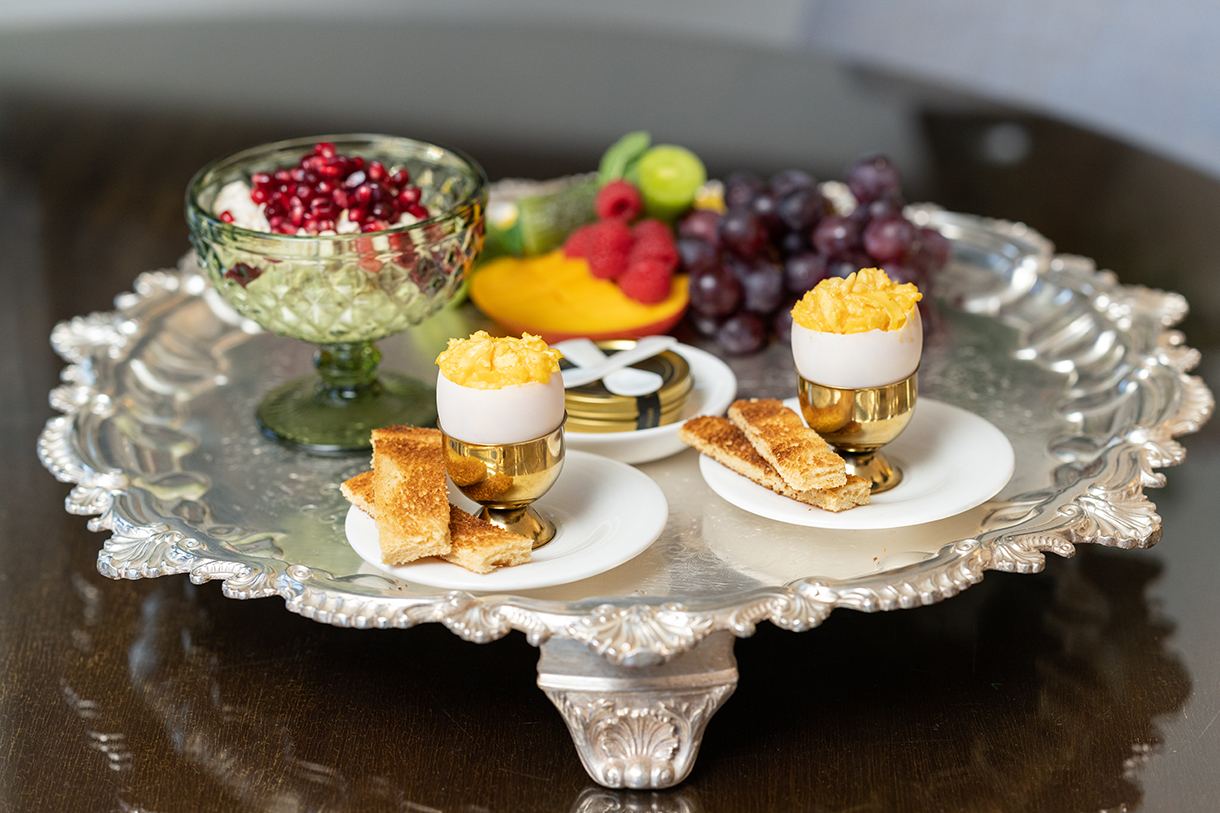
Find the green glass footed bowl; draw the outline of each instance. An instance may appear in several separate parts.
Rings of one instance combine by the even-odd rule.
[[[294,381],[273,390],[260,405],[257,416],[264,433],[306,451],[325,454],[367,449],[372,428],[397,423],[428,425],[435,420],[434,393],[428,384],[377,370],[380,355],[372,342],[418,324],[449,301],[460,290],[483,246],[487,179],[478,163],[459,151],[407,138],[380,135],[350,134],[291,139],[255,147],[219,159],[202,168],[191,181],[186,192],[186,214],[192,246],[218,293],[240,314],[275,334],[320,345],[314,359],[320,375]],[[390,175],[405,168],[431,216],[417,222],[362,234],[279,234],[222,221],[216,203],[222,189],[238,180],[253,189],[253,174],[294,167],[320,142],[330,142],[341,155],[382,162]]]
[[[479,164],[459,151],[401,137],[362,134],[299,138],[259,146],[216,160],[199,171],[187,187],[186,212],[192,244],[218,291],[239,313],[276,334],[320,344],[378,340],[418,323],[449,301],[460,288],[483,245],[487,181]],[[420,222],[363,234],[288,235],[257,231],[222,221],[213,209],[219,190],[235,180],[253,186],[251,175],[294,165],[319,142],[332,142],[340,154],[381,161],[391,173],[404,167],[422,193],[421,202],[434,216]]]

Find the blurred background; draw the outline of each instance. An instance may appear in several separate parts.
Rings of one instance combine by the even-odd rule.
[[[472,145],[554,150],[575,157],[638,122],[719,162],[762,164],[819,162],[835,169],[865,147],[888,152],[919,176],[927,159],[912,115],[920,109],[977,109],[980,99],[1051,115],[1152,149],[1215,174],[1220,172],[1220,119],[1214,111],[1220,86],[1220,58],[1211,47],[1220,11],[1196,0],[1170,0],[1155,7],[1102,0],[959,3],[942,0],[762,0],[744,5],[726,0],[600,3],[577,0],[352,0],[344,3],[274,0],[107,0],[0,1],[0,73],[9,89],[202,112],[295,119],[319,126],[350,127],[353,122],[485,142]],[[994,161],[1014,163],[1023,155],[1020,135],[993,134],[985,146]]]
[[[483,161],[492,179],[590,170],[605,147],[627,130],[648,129],[656,141],[684,144],[700,154],[714,177],[744,167],[763,174],[793,166],[832,179],[863,152],[885,152],[903,169],[909,198],[1031,223],[1067,251],[1091,256],[1130,280],[1162,287],[1184,267],[1192,270],[1178,285],[1196,308],[1193,329],[1204,332],[1220,312],[1220,288],[1205,283],[1218,271],[1216,254],[1169,239],[1152,254],[1132,243],[1132,229],[1215,231],[1220,169],[1220,51],[1213,47],[1220,9],[1196,0],[1170,0],[1157,6],[1101,0],[1002,2],[795,0],[582,2],[578,0],[353,0],[341,4],[310,0],[108,0],[0,0],[0,126],[8,139],[45,152],[47,132],[79,140],[48,168],[71,166],[78,180],[84,141],[111,127],[119,151],[145,138],[143,167],[150,168],[158,144],[192,142],[189,159],[200,163],[233,148],[275,136],[341,131],[386,131],[460,146]],[[168,170],[185,184],[192,167]]]

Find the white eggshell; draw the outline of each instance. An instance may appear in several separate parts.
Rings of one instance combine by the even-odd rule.
[[[482,444],[515,443],[534,439],[553,431],[562,423],[565,409],[562,375],[552,374],[547,382],[508,386],[497,389],[475,389],[454,383],[442,374],[437,379],[437,408],[439,425],[446,434],[469,443]]]
[[[835,388],[865,388],[883,386],[907,378],[918,368],[922,349],[922,324],[918,313],[911,315],[903,327],[895,331],[873,330],[861,333],[841,334],[812,331],[794,322],[791,338],[794,363],[801,376],[815,383]]]

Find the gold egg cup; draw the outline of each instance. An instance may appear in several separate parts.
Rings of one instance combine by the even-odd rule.
[[[807,424],[826,440],[845,461],[847,472],[870,480],[872,494],[878,494],[892,489],[903,480],[902,470],[878,451],[898,437],[911,420],[917,396],[917,370],[904,379],[880,387],[864,388],[836,388],[815,383],[798,374],[798,393],[802,414]]]
[[[478,516],[496,526],[532,539],[535,551],[555,538],[557,528],[531,505],[551,488],[562,470],[565,454],[564,428],[562,423],[557,429],[543,436],[522,442],[498,444],[475,444],[447,435],[442,425],[446,470],[451,480],[463,495],[482,506]]]

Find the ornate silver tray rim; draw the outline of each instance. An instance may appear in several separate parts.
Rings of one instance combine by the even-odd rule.
[[[68,364],[49,402],[61,414],[49,420],[37,443],[40,461],[58,480],[75,484],[64,505],[69,513],[90,517],[89,529],[110,533],[98,555],[98,571],[114,579],[134,579],[186,573],[196,583],[222,579],[224,595],[235,599],[283,596],[289,610],[326,624],[357,628],[401,628],[438,621],[468,641],[487,642],[519,629],[534,646],[553,638],[578,641],[611,663],[635,668],[669,661],[719,630],[746,638],[762,620],[792,631],[812,630],[839,606],[867,612],[915,607],[941,601],[980,581],[987,569],[1031,574],[1042,569],[1047,550],[1067,558],[1081,542],[1128,548],[1153,546],[1161,536],[1161,520],[1143,490],[1165,483],[1157,469],[1181,463],[1186,453],[1176,437],[1198,430],[1214,410],[1214,397],[1200,378],[1188,374],[1201,358],[1172,327],[1185,316],[1187,305],[1181,295],[1119,284],[1112,273],[1098,270],[1085,258],[1054,254],[1050,241],[1023,225],[950,213],[928,205],[908,210],[918,223],[939,228],[951,238],[983,234],[1022,248],[1003,289],[988,293],[972,292],[968,282],[949,290],[955,306],[1014,324],[1022,335],[1021,357],[1053,370],[1071,369],[1074,381],[1065,395],[1097,409],[1121,390],[1144,388],[1155,407],[1150,418],[1109,437],[1088,453],[1088,474],[1062,487],[1052,484],[991,506],[983,534],[945,544],[934,557],[913,565],[846,580],[807,577],[782,586],[750,589],[713,600],[677,601],[656,597],[608,600],[592,606],[511,596],[482,596],[456,591],[437,596],[370,595],[325,584],[306,566],[210,546],[175,529],[134,497],[129,472],[104,465],[89,428],[116,408],[105,378],[145,329],[145,320],[180,297],[208,297],[208,282],[188,258],[180,269],[145,273],[136,280],[133,292],[116,296],[116,310],[74,318],[55,327],[51,343]],[[1038,321],[1039,303],[1049,289],[1069,292],[1089,306],[1064,324]],[[1111,339],[1083,343],[1082,334],[1101,329]],[[1104,352],[1118,333],[1124,352]]]

